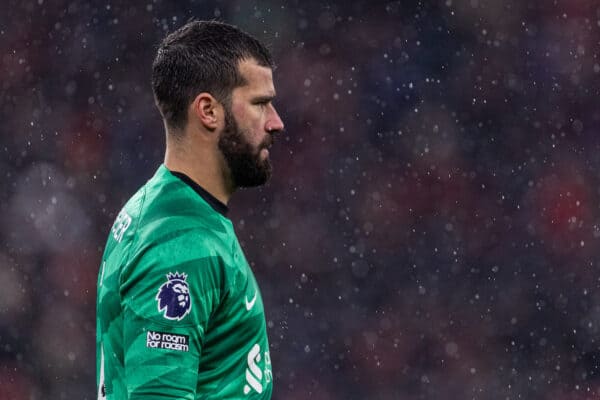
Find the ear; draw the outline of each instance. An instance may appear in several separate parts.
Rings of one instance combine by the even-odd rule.
[[[209,93],[203,92],[198,94],[192,103],[191,103],[189,112],[208,130],[211,131],[218,129],[223,117],[222,105]]]

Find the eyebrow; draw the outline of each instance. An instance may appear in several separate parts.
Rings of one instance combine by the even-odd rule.
[[[266,102],[271,101],[275,98],[275,93],[267,95],[259,95],[252,98],[252,101],[256,103]]]

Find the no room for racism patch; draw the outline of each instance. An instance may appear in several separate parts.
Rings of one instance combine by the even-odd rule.
[[[189,336],[185,335],[176,334],[153,331],[147,331],[147,341],[146,346],[149,348],[156,348],[186,352],[189,351]]]

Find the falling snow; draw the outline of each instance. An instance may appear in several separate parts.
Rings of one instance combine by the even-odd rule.
[[[275,103],[287,126],[273,147],[274,179],[264,188],[236,193],[230,215],[260,284],[266,309],[275,379],[274,399],[590,399],[600,397],[600,166],[600,7],[593,1],[510,2],[493,0],[422,2],[314,1],[62,2],[36,1],[10,2],[0,15],[0,133],[0,184],[0,399],[95,399],[95,286],[103,244],[122,203],[149,178],[163,158],[163,129],[150,89],[150,68],[158,40],[190,18],[217,19],[236,24],[270,44],[277,66],[274,75],[278,96]]]

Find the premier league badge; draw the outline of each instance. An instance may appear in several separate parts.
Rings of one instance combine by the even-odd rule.
[[[158,311],[163,312],[163,316],[167,319],[181,321],[191,310],[191,302],[188,283],[186,281],[188,275],[176,273],[167,273],[167,280],[159,289],[156,298],[158,305]]]

